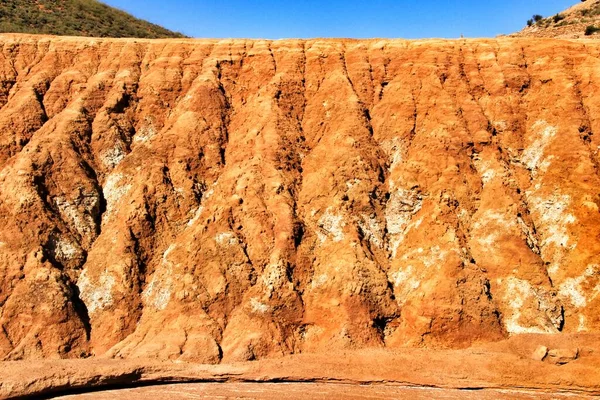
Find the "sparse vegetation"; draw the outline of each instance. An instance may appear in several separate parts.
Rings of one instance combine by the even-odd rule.
[[[593,25],[588,25],[590,26],[587,26],[585,31],[585,35],[588,36],[595,34],[595,33],[600,31],[600,27],[597,27]]]
[[[590,8],[581,9],[580,14],[585,17],[591,17],[595,16],[600,15],[600,1],[598,1]]]
[[[557,37],[555,36],[577,38],[583,36],[584,31],[587,36],[593,35],[600,37],[600,0],[587,0],[583,6],[573,9],[571,8],[567,10],[548,17],[544,17],[539,14],[533,15],[527,22],[527,27],[519,34],[525,36],[548,37]]]
[[[104,37],[128,37],[151,38],[185,37],[182,34],[170,31],[157,25],[136,18],[123,11],[114,8],[95,0],[1,0],[0,5],[0,32],[49,34],[62,35]]]
[[[536,14],[532,16],[532,18],[527,21],[527,26],[531,27],[532,26],[538,23],[544,19],[543,16],[539,15],[540,14]]]

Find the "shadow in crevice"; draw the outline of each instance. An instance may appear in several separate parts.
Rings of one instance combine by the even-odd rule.
[[[80,297],[80,290],[73,282],[69,281],[69,286],[73,294],[72,301],[73,306],[75,311],[82,322],[86,333],[86,338],[89,342],[91,335],[91,324],[89,314],[87,307]]]

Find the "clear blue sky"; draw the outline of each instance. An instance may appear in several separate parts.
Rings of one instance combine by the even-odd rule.
[[[216,38],[267,38],[272,39],[289,38],[338,37],[367,38],[371,37],[394,38],[419,38],[432,37],[455,38],[462,34],[466,37],[491,37],[520,30],[533,13],[550,16],[580,1],[578,0],[415,0],[372,0],[366,1],[352,0],[296,1],[240,0],[102,0],[107,4],[120,8],[134,15],[193,37]]]

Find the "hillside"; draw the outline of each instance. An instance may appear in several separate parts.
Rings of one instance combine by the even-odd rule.
[[[0,35],[0,356],[10,360],[88,356],[172,359],[217,363],[310,352],[323,353],[351,348],[462,347],[527,333],[572,334],[600,331],[600,115],[598,42],[517,39],[475,40],[293,40],[271,41],[231,40],[120,40]]]
[[[568,9],[555,15],[549,16],[533,16],[527,23],[527,25],[521,32],[511,35],[515,37],[547,37],[569,39],[583,38],[596,36],[600,30],[600,0],[586,0],[576,4]]]
[[[0,4],[0,32],[45,34],[75,36],[108,37],[157,38],[170,38],[183,37],[183,35],[163,28],[157,25],[136,18],[120,10],[111,7],[95,0],[3,0]]]

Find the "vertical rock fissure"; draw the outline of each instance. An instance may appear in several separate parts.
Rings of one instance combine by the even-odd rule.
[[[231,103],[222,81],[222,70],[221,65],[219,61],[217,61],[217,80],[218,88],[221,94],[224,105],[221,111],[221,129],[224,137],[223,138],[224,142],[222,143],[220,151],[221,155],[221,160],[223,167],[226,165],[226,150],[229,140],[229,132],[228,128],[229,124],[231,109]]]
[[[581,89],[581,79],[577,77],[575,70],[574,61],[565,59],[563,63],[573,83],[572,89],[580,108],[584,122],[579,128],[578,134],[580,139],[587,150],[589,155],[590,161],[594,167],[595,172],[597,177],[600,177],[600,160],[597,155],[599,150],[594,151],[592,147],[592,141],[590,137],[594,134],[591,130],[592,126],[588,110],[585,104],[583,95]]]

